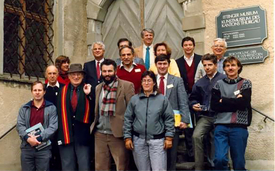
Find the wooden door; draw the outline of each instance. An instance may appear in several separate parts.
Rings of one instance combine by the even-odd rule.
[[[171,47],[172,51],[172,58],[177,58],[183,55],[183,53],[181,45],[181,41],[184,36],[184,32],[182,30],[182,25],[183,11],[181,6],[177,0],[115,0],[109,8],[102,29],[103,41],[106,46],[106,51],[105,55],[107,59],[108,58],[115,59],[119,57],[117,45],[117,41],[121,38],[127,38],[132,41],[134,47],[140,46],[142,43],[140,33],[143,28],[151,28],[155,31],[154,44],[164,41]]]

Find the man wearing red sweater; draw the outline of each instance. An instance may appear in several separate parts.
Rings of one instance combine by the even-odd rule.
[[[146,71],[145,67],[143,65],[137,64],[133,62],[134,56],[134,49],[130,46],[124,46],[120,49],[119,53],[121,60],[121,64],[118,66],[117,71],[117,75],[120,79],[128,81],[133,83],[135,88],[135,93],[137,94],[139,91],[141,84],[141,76],[144,71]]]

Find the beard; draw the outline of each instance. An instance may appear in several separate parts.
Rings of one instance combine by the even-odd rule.
[[[102,76],[102,78],[106,85],[107,84],[108,85],[109,84],[114,81],[114,80],[116,77],[116,75],[111,75],[109,76]],[[109,77],[109,78],[107,81],[106,78]]]

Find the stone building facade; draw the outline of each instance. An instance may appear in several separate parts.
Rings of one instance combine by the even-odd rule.
[[[274,20],[274,5],[272,0],[261,1],[255,0],[230,0],[226,1],[210,0],[175,0],[182,10],[183,16],[180,23],[183,34],[194,37],[196,41],[196,52],[200,54],[211,52],[212,41],[216,38],[216,17],[222,11],[244,7],[259,6],[266,11],[267,27],[267,38],[263,43],[263,47],[269,51],[269,56],[263,63],[255,64],[245,65],[241,76],[250,79],[253,85],[252,100],[252,107],[260,111],[270,117],[274,118]],[[94,59],[90,52],[90,46],[95,41],[101,41],[105,39],[102,32],[105,19],[108,13],[108,9],[112,6],[122,0],[55,0],[53,9],[54,17],[53,30],[54,28],[54,37],[53,41],[54,49],[53,59],[62,54],[70,57],[72,63],[82,63]],[[10,77],[10,75],[3,72],[3,41],[4,0],[0,1],[0,38],[1,36],[0,48],[0,136],[4,135],[10,128],[11,131],[0,140],[0,170],[20,170],[20,140],[16,131],[12,129],[15,124],[20,106],[31,99],[30,87],[30,83],[37,78],[20,78],[16,76]],[[253,111],[253,119],[252,124],[249,128],[249,134],[248,145],[246,153],[247,165],[247,169],[260,170],[274,170],[274,123],[268,119],[264,120],[264,117]],[[131,0],[134,4],[138,4],[143,0]]]

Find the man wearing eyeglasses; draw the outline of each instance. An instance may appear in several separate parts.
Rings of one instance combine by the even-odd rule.
[[[225,60],[224,55],[227,49],[227,41],[226,43],[225,39],[220,38],[216,38],[215,40],[214,38],[214,42],[211,48],[212,48],[213,53],[217,58],[217,71],[221,73],[225,74],[224,70],[223,69],[223,61]],[[206,74],[203,67],[202,63],[200,62],[197,68],[197,69],[195,77],[195,82],[196,82]]]

